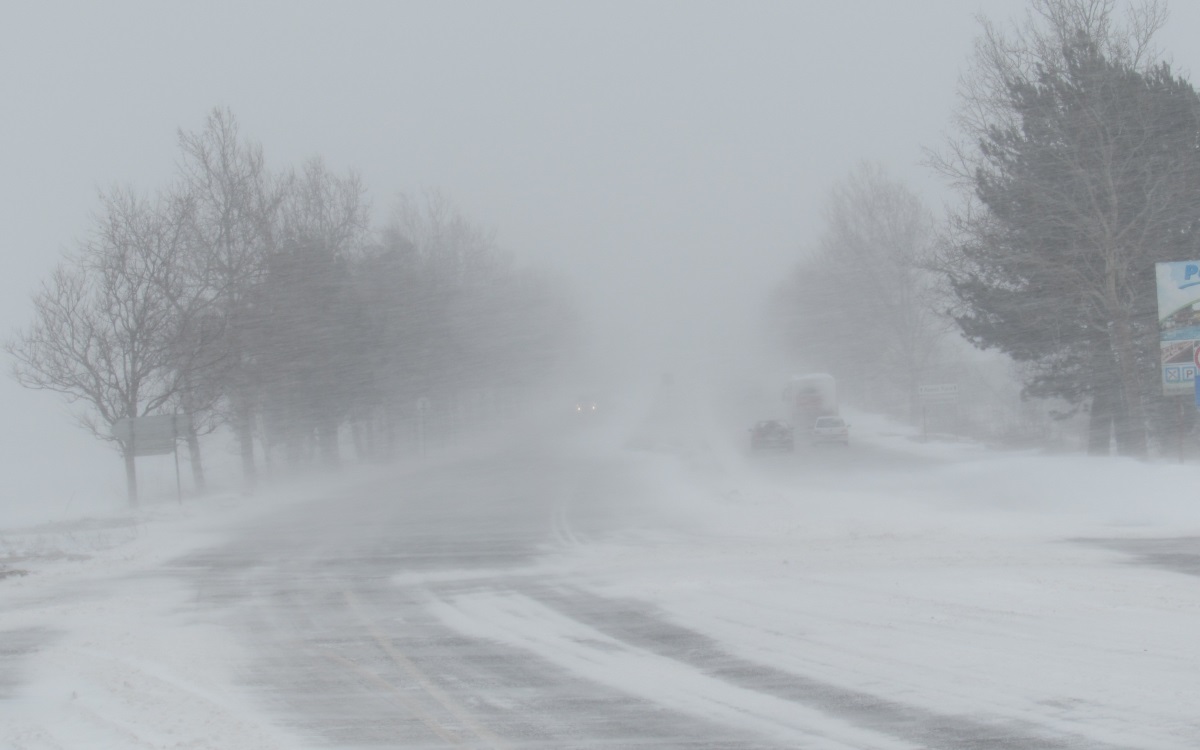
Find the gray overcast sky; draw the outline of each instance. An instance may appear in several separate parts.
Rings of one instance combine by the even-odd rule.
[[[461,2],[5,3],[0,15],[0,220],[7,271],[0,280],[0,317],[9,329],[28,321],[28,295],[57,259],[85,230],[99,188],[122,182],[153,190],[173,176],[177,128],[198,129],[213,105],[229,106],[275,168],[321,154],[333,168],[361,172],[381,222],[396,191],[440,187],[518,256],[550,264],[574,281],[589,311],[621,311],[597,324],[612,338],[639,332],[641,346],[651,349],[686,326],[709,331],[756,314],[753,302],[819,232],[820,211],[829,187],[862,159],[879,161],[937,204],[945,197],[936,179],[920,166],[922,147],[937,145],[948,123],[956,82],[977,31],[977,12],[1001,21],[1024,13],[1020,0],[846,1],[842,2],[472,3]],[[0,407],[11,416],[0,465],[41,466],[50,446],[96,452],[65,420],[53,397],[23,394],[7,380],[0,384]],[[1180,68],[1193,71],[1200,8],[1176,2],[1161,43]]]

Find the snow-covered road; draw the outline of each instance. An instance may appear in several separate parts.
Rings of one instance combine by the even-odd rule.
[[[918,445],[862,416],[853,447],[799,451],[795,456],[753,456],[710,442],[663,452],[629,450],[607,430],[568,430],[471,450],[337,484],[292,490],[272,499],[211,501],[211,508],[159,509],[158,518],[97,538],[79,560],[29,561],[29,575],[0,579],[0,747],[265,748],[481,747],[486,748],[1190,748],[1200,743],[1200,541],[1200,499],[1187,490],[1193,468],[1117,461],[993,454],[974,447]]]

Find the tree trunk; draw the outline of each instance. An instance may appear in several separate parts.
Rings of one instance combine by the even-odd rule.
[[[1120,314],[1115,317],[1111,330],[1110,340],[1116,362],[1119,385],[1119,400],[1114,411],[1118,448],[1122,455],[1144,458],[1148,455],[1146,412],[1135,363],[1135,344],[1132,329],[1126,314]]]
[[[206,489],[206,480],[204,472],[201,450],[197,432],[189,417],[185,436],[187,443],[195,488],[198,493],[203,493]]]
[[[1174,426],[1173,435],[1174,442],[1173,449],[1179,461],[1183,462],[1186,452],[1186,437],[1192,427],[1195,416],[1195,410],[1192,405],[1182,398],[1171,399],[1171,407],[1175,417],[1172,421]]]
[[[1093,396],[1089,415],[1088,436],[1088,454],[1101,456],[1110,454],[1113,425],[1113,392],[1108,386],[1102,386]]]
[[[191,382],[186,382],[183,390],[182,405],[184,411],[185,439],[187,443],[195,490],[199,493],[205,492],[206,484],[201,449],[194,417],[196,410],[190,397],[193,390]],[[176,425],[180,424],[177,417]]]
[[[257,474],[254,455],[254,435],[252,415],[248,407],[243,403],[237,404],[235,420],[235,430],[239,444],[239,449],[242,465],[244,482],[248,490],[253,491],[257,482]]]
[[[122,455],[124,460],[127,483],[127,489],[129,506],[136,509],[139,505],[135,457],[133,451],[133,447],[131,444],[122,446]]]

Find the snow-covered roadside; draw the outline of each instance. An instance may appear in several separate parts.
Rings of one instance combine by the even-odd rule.
[[[692,532],[665,530],[571,548],[561,561],[600,595],[646,600],[679,624],[715,639],[732,654],[825,683],[942,713],[1003,718],[1126,747],[1191,747],[1200,731],[1195,711],[1195,676],[1200,670],[1200,579],[1140,564],[1112,547],[1111,540],[1200,536],[1200,502],[1193,484],[1194,467],[1105,459],[991,453],[970,445],[914,443],[909,436],[857,417],[855,447],[790,472],[736,453],[715,451],[719,471],[696,471],[696,461],[662,462],[662,512],[691,523]],[[931,460],[918,470],[879,468],[871,450],[903,451]]]
[[[405,471],[449,465],[539,431],[538,414],[516,432],[486,432],[445,445],[418,461],[378,466],[355,466],[338,473],[277,480],[251,497],[233,493],[145,504],[136,512],[0,530],[0,749],[49,750],[84,748],[170,748],[174,750],[300,750],[307,742],[272,724],[260,700],[241,687],[257,654],[249,653],[219,618],[221,613],[205,611],[170,563],[194,552],[222,544],[237,530],[266,515],[317,500],[403,477]]]
[[[727,653],[819,684],[931,712],[1009,720],[1126,747],[1184,748],[1200,733],[1194,710],[1200,594],[1193,577],[1137,564],[1107,541],[1200,535],[1200,511],[1186,492],[1194,467],[991,452],[957,444],[915,443],[895,428],[856,416],[853,447],[801,451],[797,456],[751,456],[713,436],[661,452],[629,451],[606,425],[573,441],[588,455],[604,450],[639,479],[615,485],[639,495],[623,501],[620,520],[648,522],[618,537],[589,537],[586,523],[573,530],[570,514],[602,496],[587,494],[561,505],[548,553],[526,571],[541,582],[622,599],[639,599],[682,627],[710,637]],[[24,750],[83,747],[226,748],[300,748],[305,742],[272,725],[260,700],[237,687],[253,658],[164,566],[182,554],[219,543],[254,517],[380,477],[367,471],[247,498],[229,496],[149,507],[121,532],[95,524],[56,554],[25,559],[30,575],[0,581],[0,746]],[[815,747],[897,748],[911,745],[802,700],[792,701],[722,679],[699,666],[629,642],[551,608],[518,589],[456,593],[430,602],[432,614],[471,637],[495,640],[585,678],[669,708]]]
[[[229,529],[288,505],[304,502],[348,481],[343,477],[270,490],[253,497],[223,495],[150,505],[125,518],[73,522],[4,532],[0,538],[8,555],[6,568],[23,572],[0,581],[0,708],[0,747],[28,750],[92,747],[267,750],[300,747],[304,744],[261,719],[263,711],[236,687],[240,669],[252,659],[220,624],[198,609],[181,581],[162,569],[166,562],[224,539]]]

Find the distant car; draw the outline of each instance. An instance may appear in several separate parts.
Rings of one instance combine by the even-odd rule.
[[[598,412],[599,408],[598,402],[595,398],[587,397],[581,397],[576,401],[575,408],[577,414],[594,414]]]
[[[824,416],[817,418],[812,431],[812,440],[813,444],[832,443],[838,443],[848,446],[849,442],[849,426],[842,417],[834,416]]]
[[[750,441],[751,449],[756,451],[763,450],[781,450],[790,451],[794,449],[794,431],[791,425],[778,420],[763,420],[754,425],[750,430]]]

